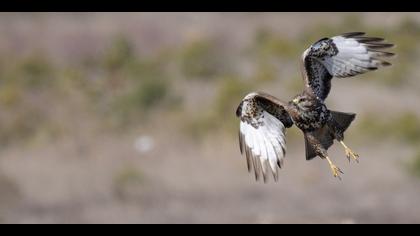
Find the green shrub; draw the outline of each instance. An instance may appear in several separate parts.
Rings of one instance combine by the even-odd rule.
[[[385,126],[384,121],[381,119],[375,118],[378,117],[374,114],[367,113],[369,114],[364,114],[362,118],[360,120],[358,125],[360,132],[361,133],[366,134],[372,137],[380,137],[385,138],[386,134],[383,135],[382,132],[384,130]]]
[[[158,104],[159,103],[167,96],[169,87],[167,83],[163,80],[157,79],[146,79],[135,91],[135,93],[133,97],[134,98],[134,102],[139,104],[141,108],[146,109],[148,109]]]
[[[221,123],[217,123],[220,121],[214,115],[214,113],[203,113],[205,114],[192,115],[185,118],[186,123],[183,126],[183,132],[189,136],[192,140],[198,142],[202,140],[204,138],[211,132],[213,132],[220,128]]]
[[[114,192],[117,197],[123,200],[126,200],[132,198],[138,197],[141,192],[140,186],[144,184],[144,176],[142,172],[138,169],[131,166],[127,166],[118,171],[114,177],[113,184]]]
[[[278,74],[275,66],[274,63],[271,63],[266,60],[262,60],[258,65],[255,76],[254,74],[253,77],[253,79],[259,82],[267,82],[274,81],[277,77]]]
[[[22,88],[16,83],[6,83],[2,85],[0,85],[0,104],[8,108],[11,108],[22,102],[24,92]]]
[[[46,116],[43,112],[36,108],[25,105],[19,105],[18,107],[4,111],[0,119],[0,145],[7,145],[15,142],[17,143],[21,143],[29,140],[36,135],[39,131],[44,129],[50,125]]]
[[[215,102],[215,109],[218,115],[222,118],[230,117],[233,114],[235,114],[236,109],[240,102],[248,93],[252,92],[252,86],[248,83],[240,79],[235,76],[226,76],[221,78],[221,83],[219,86],[217,96]]]
[[[405,141],[414,144],[418,144],[420,141],[420,120],[418,116],[416,114],[408,112],[403,114],[390,124],[389,125],[394,128],[392,128],[395,134]]]
[[[229,77],[224,77],[220,80],[222,81],[218,89],[217,97],[216,97],[214,105],[213,104],[217,123],[226,130],[234,132],[237,128],[238,122],[236,115],[235,116],[237,107],[242,99],[249,93],[255,90],[255,87],[252,87],[250,83],[242,80],[234,76],[227,76]]]
[[[408,172],[410,174],[416,177],[420,178],[420,149],[417,148],[417,150],[414,154],[411,159],[403,163],[404,166]]]
[[[135,53],[133,44],[125,37],[124,36],[120,36],[116,38],[115,38],[111,45],[109,47],[105,52],[104,59],[104,64],[105,68],[109,71],[114,72],[121,69],[135,59]]]
[[[217,76],[225,72],[227,68],[226,62],[223,59],[223,52],[220,51],[214,42],[208,41],[196,41],[191,43],[184,48],[180,54],[180,68],[182,73],[189,79],[199,79],[208,80],[217,78]]]
[[[18,61],[16,66],[14,70],[10,71],[12,77],[13,77],[25,86],[31,88],[38,88],[42,87],[49,86],[55,81],[54,74],[54,67],[51,63],[45,56],[40,54],[35,56],[35,54],[23,59]]]
[[[215,99],[210,107],[189,116],[185,118],[184,132],[194,140],[199,141],[203,138],[212,133],[221,131],[225,131],[230,134],[236,133],[238,126],[238,120],[236,116],[236,109],[240,102],[247,93],[252,92],[251,87],[249,83],[240,79],[232,75],[219,78],[220,83],[218,89]]]
[[[255,36],[254,49],[260,59],[263,58],[268,59],[273,58],[283,58],[287,59],[294,58],[299,58],[299,53],[301,53],[302,47],[299,42],[295,40],[286,38],[282,35],[276,34],[266,29],[263,28],[258,30]]]
[[[407,112],[399,115],[399,116],[385,120],[383,118],[376,115],[366,115],[360,122],[359,127],[361,132],[369,135],[376,138],[393,138],[398,139],[411,144],[416,144],[420,142],[420,119],[415,113]]]
[[[112,105],[107,112],[111,115],[110,118],[114,120],[114,124],[118,126],[128,126],[134,122],[144,121],[150,111],[158,108],[164,105],[169,96],[170,91],[169,90],[170,86],[167,80],[156,78],[144,78],[133,84],[131,88],[112,98]]]

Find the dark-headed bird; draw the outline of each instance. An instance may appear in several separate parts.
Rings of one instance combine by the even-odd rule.
[[[382,50],[392,47],[394,44],[385,43],[383,38],[367,37],[363,32],[352,32],[329,38],[324,38],[311,45],[303,54],[301,60],[301,70],[305,86],[302,92],[286,103],[268,94],[261,92],[253,92],[246,95],[237,108],[236,114],[240,119],[239,144],[241,153],[246,155],[248,171],[254,169],[256,181],[260,179],[261,173],[265,183],[268,175],[271,171],[275,180],[278,181],[278,168],[282,167],[286,152],[286,128],[290,128],[294,123],[304,134],[306,154],[306,160],[310,160],[317,156],[328,161],[334,177],[339,177],[343,173],[330,159],[327,151],[333,144],[335,139],[344,147],[345,153],[349,161],[353,159],[358,162],[359,155],[352,151],[344,142],[344,133],[355,118],[356,114],[329,110],[325,104],[325,100],[330,92],[332,78],[345,78],[375,70],[381,67],[392,65],[383,59],[395,55]]]

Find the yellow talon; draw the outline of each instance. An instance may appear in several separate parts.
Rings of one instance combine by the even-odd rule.
[[[353,158],[358,164],[359,162],[359,155],[351,150],[351,149],[347,147],[343,141],[340,141],[341,145],[342,144],[345,149],[345,151],[347,158],[349,161],[350,163],[350,158]]]
[[[334,177],[336,177],[340,179],[341,181],[340,173],[343,174],[344,174],[341,170],[341,169],[334,165],[330,159],[328,158],[330,157],[326,157],[327,160],[333,173]]]

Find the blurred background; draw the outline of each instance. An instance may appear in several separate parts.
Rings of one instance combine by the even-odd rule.
[[[0,223],[420,223],[420,84],[417,79],[420,66],[420,14],[413,13],[0,13]],[[357,117],[346,134],[346,143],[361,156],[359,164],[348,162],[341,146],[337,144],[330,149],[330,156],[344,172],[343,181],[333,178],[327,163],[318,158],[309,162],[305,160],[303,136],[295,126],[287,131],[288,153],[277,184],[271,178],[269,183],[255,182],[253,174],[247,172],[245,159],[240,155],[237,137],[239,123],[234,110],[247,93],[257,90],[268,92],[286,101],[301,90],[303,85],[299,69],[299,60],[303,51],[318,39],[351,31],[365,31],[371,36],[383,37],[398,46],[390,50],[399,55],[391,60],[394,66],[351,79],[334,80],[332,91],[327,102],[330,109],[358,113]]]

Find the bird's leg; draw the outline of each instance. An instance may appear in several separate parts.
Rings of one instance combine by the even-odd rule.
[[[347,158],[349,161],[350,163],[350,158],[353,158],[358,164],[359,160],[359,155],[351,150],[343,141],[340,141],[341,145],[344,147]]]
[[[325,157],[328,162],[333,173],[334,177],[338,177],[341,181],[340,173],[343,174],[343,171],[342,173],[341,169],[334,165],[328,156]]]

